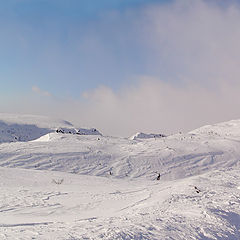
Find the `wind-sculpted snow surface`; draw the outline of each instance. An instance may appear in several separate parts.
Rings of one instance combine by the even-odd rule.
[[[79,134],[75,127],[63,125],[44,135],[31,141],[13,142],[7,142],[0,144],[0,182],[1,186],[0,203],[0,239],[98,239],[118,239],[122,240],[131,239],[139,240],[180,239],[240,239],[240,139],[240,121],[235,120],[228,122],[200,128],[189,133],[157,138],[139,138],[135,140],[102,136],[97,130],[89,129],[89,135]],[[40,126],[37,121],[32,124],[40,129],[49,129],[49,124]],[[31,125],[30,122],[18,122],[19,126]],[[75,130],[70,133],[70,129]]]
[[[240,239],[240,184],[240,171],[232,169],[217,171],[212,171],[203,175],[187,178],[177,181],[152,181],[140,179],[128,180],[96,177],[47,171],[37,171],[16,169],[0,168],[1,192],[0,197],[0,239],[26,240],[30,239],[49,240],[56,239],[60,240],[73,239],[98,239],[111,240],[115,239],[126,240],[134,239],[138,240],[147,239],[151,240],[168,239],[230,239],[235,240]],[[62,180],[61,185],[53,182]]]
[[[80,174],[100,176],[107,176],[111,173],[113,177],[120,178],[136,178],[141,177],[151,179],[155,179],[160,172],[162,180],[172,180],[197,175],[212,170],[234,166],[238,166],[240,153],[239,142],[236,138],[224,138],[213,135],[180,134],[158,139],[146,139],[135,141],[118,138],[90,135],[79,135],[50,133],[32,142],[21,142],[0,144],[0,166],[5,167],[14,167],[29,168],[41,170],[54,170]]]

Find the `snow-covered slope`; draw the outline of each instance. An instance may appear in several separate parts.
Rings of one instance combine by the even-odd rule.
[[[27,240],[31,239],[46,240],[74,240],[87,239],[96,240],[100,239],[109,240],[134,240],[144,240],[174,239],[178,240],[193,239],[209,240],[218,239],[225,240],[229,239],[234,240],[240,239],[240,171],[231,169],[210,172],[206,174],[176,181],[150,181],[138,179],[133,181],[127,180],[120,180],[90,176],[83,176],[58,172],[38,171],[16,169],[0,168],[0,184],[1,188],[0,201],[0,239],[7,240]]]
[[[64,120],[51,118],[46,116],[32,115],[14,114],[4,113],[0,113],[0,120],[3,122],[10,124],[27,125],[34,125],[40,128],[43,128],[54,129],[58,127],[63,127],[70,128],[74,126],[69,122]]]
[[[82,129],[84,128],[77,129],[70,123],[66,121],[47,117],[43,116],[27,115],[6,114],[0,113],[0,143],[7,142],[18,142],[16,141],[25,142],[30,141],[38,138],[56,130],[62,133],[70,133],[84,135],[101,135],[100,132],[93,128],[91,129]]]
[[[239,165],[240,148],[239,147],[240,140],[212,135],[192,134],[179,134],[163,138],[149,139],[138,141],[120,138],[90,135],[59,134],[55,132],[31,142],[21,142],[0,144],[0,166],[5,167],[15,167],[30,168],[42,170],[54,170],[82,174],[101,176],[106,176],[111,172],[115,178],[135,178],[142,177],[150,179],[156,178],[157,174],[161,173],[163,180],[172,180],[192,176],[206,172],[210,170],[215,170]]]
[[[72,126],[57,126],[53,124],[50,132],[32,141],[24,142],[5,142],[0,145],[0,184],[1,188],[0,205],[0,239],[113,239],[133,239],[138,240],[149,239],[240,239],[240,129],[240,120],[234,120],[229,122],[206,126],[188,133],[156,138],[137,138],[137,140],[102,136],[92,129],[94,135],[77,134],[77,130]],[[50,129],[49,125],[41,126],[36,117],[33,125],[42,128]],[[31,125],[31,121],[26,123],[12,120],[11,125],[16,123],[20,126]],[[9,123],[5,118],[1,120],[5,123]],[[26,129],[19,127],[24,134]],[[65,135],[71,129],[75,131]],[[160,181],[156,180],[160,173]]]
[[[195,130],[190,133],[197,134],[214,135],[216,136],[228,138],[226,137],[239,137],[240,139],[240,120],[231,120],[231,121],[220,123],[212,125],[208,125]]]

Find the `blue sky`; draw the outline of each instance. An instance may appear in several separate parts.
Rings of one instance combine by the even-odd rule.
[[[0,112],[7,112],[48,115],[72,121],[81,127],[96,127],[106,134],[127,136],[137,131],[170,133],[180,131],[187,131],[205,124],[228,120],[240,117],[240,112],[236,106],[240,104],[240,72],[239,68],[240,56],[240,27],[240,5],[238,0],[87,0],[9,0],[0,2]]]
[[[146,74],[147,70],[144,65],[144,52],[141,48],[141,44],[136,35],[131,33],[132,27],[137,9],[146,7],[151,4],[166,4],[170,1],[158,0],[72,0],[68,1],[64,0],[10,0],[1,2],[0,17],[0,24],[1,32],[0,49],[1,53],[0,64],[1,79],[4,83],[4,93],[10,94],[20,90],[24,92],[31,90],[32,86],[36,85],[55,94],[61,89],[62,94],[69,94],[76,97],[83,91],[102,85],[117,88],[124,84],[135,75]]]

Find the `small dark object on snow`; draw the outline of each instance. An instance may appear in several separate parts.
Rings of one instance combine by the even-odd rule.
[[[160,174],[159,172],[157,179],[158,180],[160,180]]]
[[[64,133],[64,130],[60,129],[57,129],[56,132],[59,133]]]
[[[109,174],[112,175],[112,172],[110,170]]]
[[[200,191],[195,185],[194,188],[198,194],[199,192],[200,194]]]
[[[64,180],[65,179],[52,179],[52,182],[58,185],[62,184]]]
[[[97,138],[97,140],[100,140],[100,138]]]

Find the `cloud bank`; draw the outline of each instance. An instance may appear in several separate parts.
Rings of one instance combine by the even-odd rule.
[[[87,94],[88,104],[85,106],[83,119],[86,123],[90,118],[93,124],[99,124],[99,127],[106,132],[126,136],[137,131],[156,132],[171,134],[180,131],[187,131],[203,125],[235,118],[239,118],[239,111],[238,107],[240,103],[239,92],[240,88],[229,85],[225,85],[213,91],[212,89],[193,84],[189,84],[181,87],[170,84],[146,76],[141,78],[141,82],[136,86],[125,89],[122,92],[114,93],[111,89],[104,87],[99,88]]]
[[[104,134],[124,136],[128,136],[138,131],[161,133],[169,134],[180,131],[187,131],[209,123],[213,123],[233,119],[240,118],[240,78],[240,70],[239,66],[240,58],[240,30],[239,26],[240,18],[240,10],[239,5],[232,1],[227,5],[219,5],[219,1],[209,1],[179,0],[167,5],[156,5],[140,10],[136,13],[132,10],[121,15],[115,14],[110,16],[120,25],[124,22],[129,33],[131,27],[135,35],[136,43],[141,45],[145,57],[144,61],[150,74],[142,76],[129,76],[133,81],[120,89],[114,90],[107,86],[101,86],[85,92],[77,99],[52,97],[45,100],[32,96],[28,97],[32,99],[31,104],[27,99],[16,111],[52,115],[65,118],[79,125],[99,128]],[[121,37],[124,41],[125,30],[120,29]],[[15,101],[10,108],[16,110],[17,103]],[[37,88],[32,91],[46,94]],[[96,46],[101,47],[102,42],[97,42]],[[131,19],[131,23],[127,23],[126,19]]]

